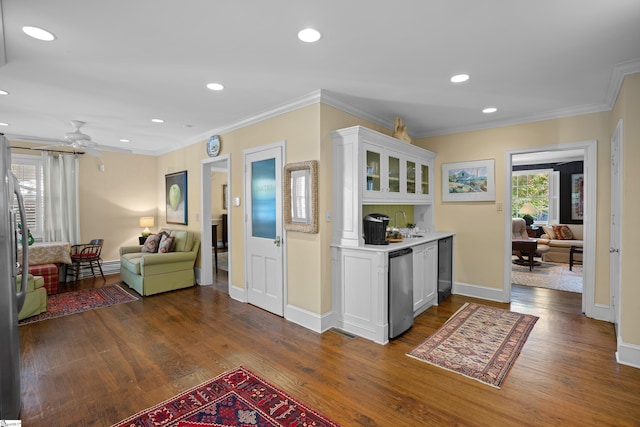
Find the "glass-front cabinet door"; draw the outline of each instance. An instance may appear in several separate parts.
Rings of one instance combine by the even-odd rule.
[[[400,158],[389,155],[387,158],[388,170],[388,192],[397,194],[401,192],[401,181]]]
[[[364,166],[361,172],[364,177],[363,190],[363,200],[387,203],[395,203],[399,201],[414,202],[427,202],[431,200],[430,178],[430,161],[393,150],[389,150],[374,144],[364,143],[361,152],[364,158]],[[427,196],[427,201],[424,196]]]
[[[420,164],[420,194],[426,195],[430,195],[429,174],[429,165],[424,164]]]
[[[416,163],[413,161],[406,161],[406,193],[410,195],[414,195],[417,193],[416,178]]]
[[[370,150],[366,150],[366,164],[365,166],[366,190],[372,192],[380,192],[382,188],[380,176],[381,154],[382,153]]]

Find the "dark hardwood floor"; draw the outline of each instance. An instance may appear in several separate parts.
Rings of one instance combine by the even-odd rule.
[[[640,369],[616,364],[613,325],[584,317],[580,311],[580,294],[514,286],[511,306],[456,295],[421,314],[409,331],[386,346],[332,331],[320,335],[253,306],[235,301],[227,296],[225,272],[220,272],[217,285],[179,290],[97,310],[20,326],[22,361],[22,426],[107,426],[241,364],[344,426],[640,426]],[[464,303],[473,301],[506,308],[540,317],[501,390],[455,374],[404,355],[432,333]],[[77,284],[78,289],[104,285],[103,279],[86,279]],[[118,275],[107,277],[106,284],[118,283]]]

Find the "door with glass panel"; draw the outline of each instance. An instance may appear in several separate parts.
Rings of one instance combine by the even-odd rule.
[[[282,317],[284,311],[283,252],[282,229],[282,168],[283,144],[275,144],[244,152],[245,177],[245,272],[248,302]]]

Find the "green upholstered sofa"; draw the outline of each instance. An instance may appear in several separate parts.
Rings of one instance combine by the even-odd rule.
[[[47,290],[45,287],[45,281],[43,277],[29,274],[24,305],[18,314],[18,320],[20,320],[40,314],[47,310]],[[16,279],[16,288],[19,292],[22,284],[22,275],[18,275]]]
[[[142,245],[120,247],[120,279],[141,295],[146,296],[168,291],[189,287],[195,285],[195,275],[194,268],[200,245],[200,241],[196,239],[192,231],[180,230],[165,230],[170,232],[170,236],[174,238],[174,251],[165,253],[154,253],[142,252]]]

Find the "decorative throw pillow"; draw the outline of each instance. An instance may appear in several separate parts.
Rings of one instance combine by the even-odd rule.
[[[544,233],[545,234],[547,235],[549,239],[556,239],[556,235],[552,226],[542,226]]]
[[[158,251],[159,241],[160,243],[160,237],[157,235],[153,234],[148,236],[141,250],[142,252],[155,253]]]
[[[163,253],[172,252],[173,238],[165,234],[163,234],[158,248],[158,253]]]
[[[554,232],[556,236],[556,239],[561,240],[571,240],[573,239],[573,235],[570,229],[565,225],[554,225],[553,228]]]

